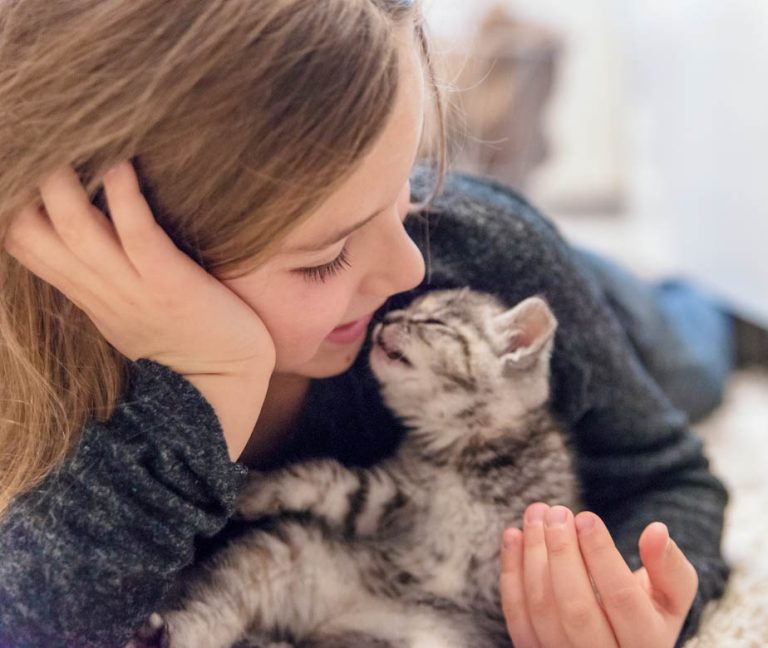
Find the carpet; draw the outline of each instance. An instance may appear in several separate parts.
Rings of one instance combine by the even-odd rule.
[[[710,603],[704,612],[699,633],[685,644],[685,648],[768,648],[768,371],[742,371],[735,374],[728,388],[724,404],[715,414],[695,427],[705,442],[706,454],[710,460],[713,472],[724,482],[732,497],[726,510],[726,521],[722,552],[733,569],[723,598]]]

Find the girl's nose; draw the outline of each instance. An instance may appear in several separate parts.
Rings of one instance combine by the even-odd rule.
[[[414,288],[422,282],[425,274],[425,262],[420,250],[406,232],[401,217],[394,211],[372,235],[376,237],[368,263],[369,269],[359,289],[361,293],[385,297]]]

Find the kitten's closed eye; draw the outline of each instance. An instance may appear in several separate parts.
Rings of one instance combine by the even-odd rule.
[[[461,334],[457,331],[455,327],[448,324],[441,320],[433,318],[420,319],[412,318],[408,321],[414,325],[426,327],[429,331],[438,332],[449,335],[456,338],[462,338]]]
[[[415,319],[415,318],[410,321],[420,324],[435,325],[447,327],[448,325],[444,322],[438,319],[431,318],[427,319]]]

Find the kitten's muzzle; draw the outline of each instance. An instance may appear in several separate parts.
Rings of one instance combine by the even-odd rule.
[[[384,351],[388,358],[402,363],[410,367],[414,367],[408,359],[397,347],[398,325],[396,322],[390,323],[386,321],[377,325],[373,332],[373,342]]]

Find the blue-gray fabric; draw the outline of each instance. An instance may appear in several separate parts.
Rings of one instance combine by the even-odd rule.
[[[548,299],[560,323],[552,363],[553,407],[573,437],[587,507],[602,516],[632,569],[640,566],[636,540],[649,521],[662,520],[698,570],[700,587],[678,645],[695,630],[705,602],[721,594],[729,571],[719,551],[727,493],[709,469],[701,441],[692,433],[686,414],[675,407],[659,385],[676,367],[656,356],[652,329],[621,305],[621,282],[609,282],[594,260],[568,246],[550,223],[510,188],[490,180],[452,173],[429,219],[414,217],[405,226],[429,262],[427,277],[420,287],[389,299],[373,320],[428,290],[466,285],[495,294],[511,305],[535,293]],[[211,406],[188,381],[165,366],[143,358],[130,364],[130,383],[109,421],[86,424],[76,451],[37,488],[16,498],[0,523],[0,648],[109,648],[122,646],[165,596],[184,567],[198,561],[245,529],[228,519],[248,468],[229,459],[220,426]],[[337,377],[312,381],[302,412],[277,464],[314,456],[333,456],[347,464],[370,465],[393,450],[406,431],[384,406],[367,363],[368,340],[352,368]],[[643,317],[651,310],[663,342],[658,351],[666,358],[684,358],[690,380],[709,385],[713,404],[722,386],[712,385],[706,359],[685,351],[686,335],[671,335],[688,311],[664,308],[664,299],[647,299]],[[425,198],[432,183],[432,169],[418,166],[412,176],[413,200]],[[717,309],[680,289],[709,318]],[[626,277],[628,294],[641,285]],[[724,329],[712,326],[715,344]],[[669,354],[670,344],[682,351]]]
[[[725,384],[735,366],[736,353],[733,324],[727,308],[722,301],[691,282],[678,279],[667,279],[652,283],[643,282],[613,262],[586,250],[579,250],[585,263],[594,273],[612,309],[625,329],[641,361],[659,384],[675,406],[686,412],[693,422],[706,416],[722,403]]]

